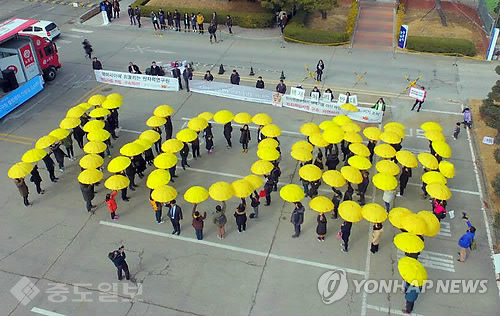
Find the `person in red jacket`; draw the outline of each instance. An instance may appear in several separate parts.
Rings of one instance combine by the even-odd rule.
[[[196,234],[196,236],[198,240],[202,240],[203,239],[203,235],[204,219],[205,221],[207,215],[205,211],[202,217],[201,213],[197,211],[196,212],[197,204],[194,204],[193,210],[192,213],[193,218],[192,225],[194,227]]]
[[[113,191],[110,195],[109,192],[106,196],[105,201],[108,206],[112,220],[114,220],[118,219],[118,215],[116,213],[117,208],[117,204],[115,198],[118,192],[117,191]]]

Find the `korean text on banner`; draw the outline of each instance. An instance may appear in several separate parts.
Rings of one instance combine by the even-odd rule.
[[[43,80],[41,75],[38,75],[22,85],[18,88],[0,99],[0,118],[4,117],[13,110],[28,100],[42,90],[43,90]]]
[[[190,80],[190,89],[192,92],[215,96],[250,102],[273,105],[273,99],[273,91],[251,87],[211,81],[212,82],[207,82],[200,80]],[[277,103],[280,100],[276,100]]]
[[[417,87],[411,87],[409,90],[409,97],[416,99],[420,101],[424,101],[426,93],[425,90]]]
[[[109,84],[129,87],[154,90],[167,91],[178,91],[179,87],[178,80],[175,78],[160,76],[154,76],[138,74],[132,74],[128,73],[104,70],[94,70],[96,78],[96,81]]]

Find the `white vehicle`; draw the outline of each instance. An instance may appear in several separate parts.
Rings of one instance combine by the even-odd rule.
[[[21,31],[21,33],[30,34],[36,35],[40,37],[45,38],[51,41],[56,38],[61,34],[60,30],[57,25],[54,22],[41,20],[34,24]]]

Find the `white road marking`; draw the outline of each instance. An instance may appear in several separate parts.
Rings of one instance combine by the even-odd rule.
[[[45,10],[46,11],[50,11],[56,8],[54,5],[53,7],[51,7]]]
[[[58,313],[54,312],[39,308],[35,307],[34,306],[31,310],[31,312],[32,312],[43,315],[50,316],[65,316],[65,315]]]
[[[81,38],[84,36],[78,35],[67,33],[65,33],[61,36],[65,37],[76,38]]]
[[[440,222],[440,233],[439,231],[438,235],[447,237],[451,237],[451,230],[450,223],[441,221],[443,222]]]
[[[297,135],[303,136],[305,139],[305,136],[299,132],[288,131],[282,130],[283,135],[284,134]],[[242,127],[244,125],[240,124],[232,123],[232,126]],[[249,128],[252,129],[257,130],[258,128],[259,127],[249,125]],[[218,125],[224,125],[213,121],[209,121],[210,123]],[[188,121],[192,119],[183,117],[182,120]]]
[[[373,310],[379,311],[379,312],[388,314],[389,315],[409,315],[404,313],[401,310],[388,308],[371,305],[366,305],[367,308]],[[416,316],[425,316],[423,315],[412,312],[411,315]]]
[[[133,130],[125,129],[122,128],[118,131],[123,132],[127,132],[131,133],[140,134],[143,132]]]
[[[57,41],[58,45],[60,43],[69,44],[73,42],[69,40],[59,39]]]
[[[318,262],[311,261],[285,256],[259,251],[213,242],[184,237],[156,231],[122,224],[100,221],[100,224],[103,225],[117,228],[161,237],[208,246],[252,255],[263,257],[267,257],[278,260],[283,261],[326,269],[333,270],[338,269],[342,269],[348,273],[360,275],[365,275],[364,271],[357,270]]]
[[[95,31],[89,30],[80,29],[74,28],[69,29],[74,32],[83,33],[92,33]]]

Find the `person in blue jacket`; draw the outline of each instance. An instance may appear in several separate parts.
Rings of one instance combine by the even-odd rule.
[[[459,253],[459,257],[458,261],[461,262],[465,262],[467,254],[467,248],[471,248],[472,245],[475,237],[476,228],[473,226],[471,224],[467,217],[466,213],[463,213],[463,219],[466,223],[468,228],[465,234],[459,239],[458,244],[460,247]]]
[[[404,314],[411,314],[413,310],[415,301],[416,301],[421,290],[421,288],[410,284],[411,283],[405,282],[405,292],[404,290],[405,296],[406,304],[405,308],[401,309]]]

